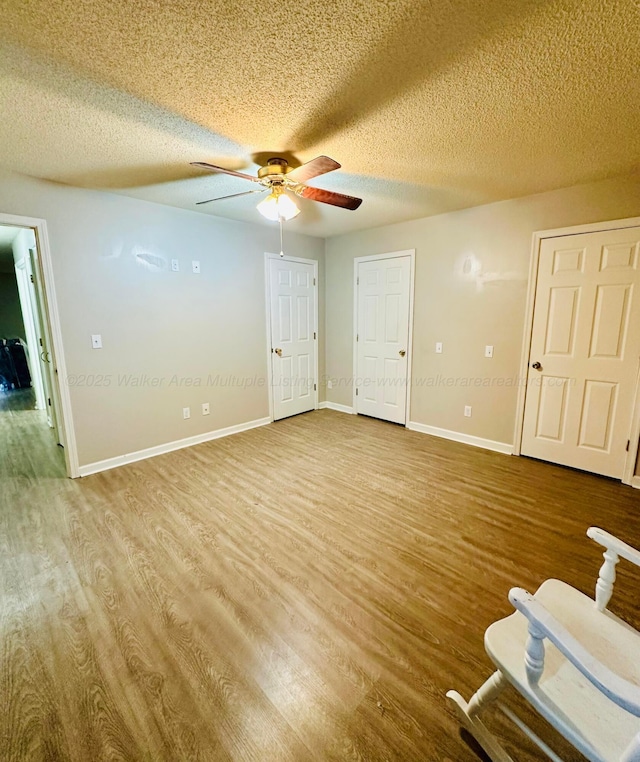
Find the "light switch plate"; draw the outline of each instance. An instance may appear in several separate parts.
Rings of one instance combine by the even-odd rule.
[[[171,262],[171,269],[174,273],[179,271],[179,261],[176,259],[172,259]]]
[[[192,261],[192,269],[193,273],[199,274],[201,271],[200,267],[200,263],[201,262],[193,260],[195,261]]]
[[[91,336],[92,346],[95,349],[102,348],[102,339],[101,335],[97,334]]]
[[[468,406],[468,405],[464,407],[464,416],[467,417],[471,417],[472,415],[472,406]]]
[[[184,407],[183,410],[183,419],[189,419],[190,417],[190,408],[188,407]]]
[[[210,406],[208,402],[206,403],[202,403],[202,415],[209,415],[210,413]]]
[[[488,358],[492,358],[494,349],[493,345],[486,345],[485,348],[485,357]]]
[[[435,352],[438,353],[442,353],[443,351],[443,343],[441,342],[436,342],[435,347]]]

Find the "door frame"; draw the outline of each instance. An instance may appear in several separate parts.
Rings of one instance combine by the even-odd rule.
[[[392,252],[354,258],[354,269],[353,286],[354,290],[353,335],[353,381],[352,400],[353,412],[357,415],[357,399],[356,392],[358,341],[357,343],[358,323],[358,267],[360,263],[388,259],[394,259],[409,256],[410,260],[409,307],[409,318],[407,351],[408,357],[406,387],[407,391],[405,415],[405,428],[411,419],[410,413],[413,348],[414,303],[415,271],[415,249],[409,249]]]
[[[314,342],[315,367],[314,392],[314,409],[317,410],[319,405],[319,353],[318,349],[319,343],[319,302],[318,298],[319,290],[318,260],[278,254],[265,251],[265,293],[266,327],[267,374],[269,419],[274,423],[273,381],[272,364],[271,303],[270,274],[270,260],[286,261],[312,265],[314,282],[314,310],[313,321],[316,338]]]
[[[54,381],[53,395],[56,408],[59,437],[63,446],[67,475],[73,479],[79,476],[77,449],[69,389],[68,385],[60,381],[67,378],[66,363],[63,347],[61,325],[55,288],[52,261],[46,220],[42,219],[8,214],[0,212],[0,224],[8,226],[30,229],[34,230],[38,255],[38,269],[34,276],[40,280],[44,297],[43,316],[50,341],[50,347],[56,371],[53,375]]]
[[[532,240],[521,359],[520,363],[518,395],[517,400],[513,455],[521,455],[521,450],[527,389],[526,382],[530,357],[541,244],[545,239],[564,237],[636,227],[640,227],[640,217],[622,219],[565,227],[534,232]],[[629,450],[626,457],[622,483],[640,488],[640,477],[634,476],[635,465],[638,453],[640,432],[640,366],[639,364],[633,411],[629,435],[630,443]]]

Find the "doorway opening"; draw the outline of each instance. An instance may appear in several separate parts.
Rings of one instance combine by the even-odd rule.
[[[0,215],[0,437],[5,455],[10,460],[13,446],[36,452],[35,464],[41,454],[48,467],[56,465],[70,476],[74,475],[67,444],[66,428],[59,383],[59,366],[55,349],[51,322],[52,306],[50,290],[45,278],[42,245],[46,232],[45,221],[35,220],[29,225],[29,219]]]

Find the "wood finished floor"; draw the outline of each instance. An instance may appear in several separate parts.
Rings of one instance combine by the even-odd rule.
[[[410,432],[394,425],[324,410],[75,481],[64,478],[62,457],[37,411],[7,412],[0,412],[0,541],[2,634],[0,644],[0,760],[253,760],[281,762],[315,760],[441,760],[471,762],[479,758],[463,739],[443,694],[453,686],[467,697],[492,671],[481,642],[486,625],[510,611],[506,592],[515,584],[534,590],[543,579],[556,575],[590,594],[600,563],[600,552],[585,536],[586,527],[595,523],[633,542],[640,536],[640,495],[619,483],[534,461],[500,455]],[[612,607],[638,627],[636,572],[622,566]],[[517,760],[539,759],[510,732],[509,747]],[[565,760],[579,758],[560,744]],[[493,727],[509,732],[498,718]]]

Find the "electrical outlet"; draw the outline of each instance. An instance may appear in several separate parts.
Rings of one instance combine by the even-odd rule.
[[[185,419],[185,420],[190,418],[190,408],[188,407],[184,407],[183,410],[183,419]]]
[[[193,273],[199,274],[201,271],[200,266],[200,262],[198,261],[192,261],[192,269]]]
[[[174,273],[179,271],[179,261],[176,259],[172,259],[171,262],[171,269]]]
[[[443,343],[441,342],[436,342],[435,347],[435,352],[438,353],[443,353]]]
[[[486,345],[485,348],[485,357],[488,358],[492,358],[494,349],[493,345]]]
[[[204,403],[202,403],[202,415],[209,415],[210,413],[210,406],[208,402]]]
[[[467,417],[471,417],[472,415],[472,406],[468,406],[468,405],[464,407],[464,416]]]
[[[332,380],[328,380],[327,383],[327,388],[332,390],[333,386]]]
[[[102,348],[102,339],[101,335],[92,335],[91,338],[92,344],[92,348],[96,349],[101,348]]]

